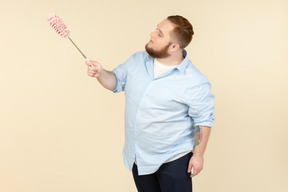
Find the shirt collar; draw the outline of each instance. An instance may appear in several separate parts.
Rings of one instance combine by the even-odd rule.
[[[184,60],[175,68],[177,69],[182,73],[186,72],[185,71],[185,70],[189,64],[190,63],[189,59],[187,55],[187,51],[185,50],[183,50],[183,54]]]
[[[182,52],[184,59],[175,69],[177,69],[182,73],[184,73],[186,68],[187,68],[188,64],[189,66],[190,61],[187,55],[187,51],[185,50],[183,50],[183,54]],[[153,63],[152,61],[155,59],[148,54],[147,55],[146,62],[149,61],[151,61]]]

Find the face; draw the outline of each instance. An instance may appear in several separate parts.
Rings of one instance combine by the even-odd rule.
[[[151,38],[149,42],[146,44],[145,48],[147,52],[151,57],[158,58],[165,58],[169,56],[170,56],[169,49],[172,43],[171,42],[171,38],[170,34],[174,28],[171,22],[166,19],[167,20],[165,20],[158,24],[156,30],[150,34]]]

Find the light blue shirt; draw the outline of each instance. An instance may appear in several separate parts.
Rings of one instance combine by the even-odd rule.
[[[214,119],[213,111],[214,109],[214,95],[210,92],[211,88],[208,78],[202,74],[191,62],[188,58],[186,51],[182,51],[185,58],[180,65],[169,71],[155,78],[153,74],[153,64],[154,58],[150,57],[146,52],[139,52],[134,54],[125,62],[117,67],[112,72],[116,75],[117,83],[114,92],[118,92],[125,91],[126,104],[125,107],[125,143],[123,151],[124,163],[127,168],[131,171],[136,158],[139,175],[145,175],[155,173],[163,163],[184,152],[193,150],[195,130],[192,125],[198,125],[212,127]]]

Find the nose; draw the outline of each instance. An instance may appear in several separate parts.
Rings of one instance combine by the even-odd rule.
[[[153,37],[155,36],[155,32],[157,31],[154,31],[150,33],[150,36]]]

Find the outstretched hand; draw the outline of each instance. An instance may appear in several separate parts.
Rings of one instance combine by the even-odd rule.
[[[85,62],[88,67],[87,74],[91,77],[93,77],[98,78],[103,69],[100,63],[99,63],[95,61],[90,61],[92,60],[88,61],[86,59],[86,62]]]

